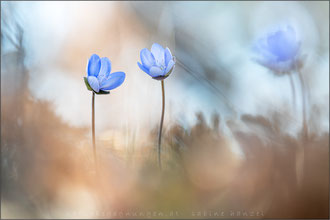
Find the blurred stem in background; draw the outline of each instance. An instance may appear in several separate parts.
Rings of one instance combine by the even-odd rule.
[[[298,151],[297,159],[296,164],[297,162],[297,165],[298,185],[301,187],[303,180],[305,161],[305,149],[308,137],[308,131],[306,117],[306,86],[301,72],[299,67],[296,67],[296,71],[300,82],[302,99],[302,141],[300,144],[300,151]]]
[[[160,125],[159,133],[158,144],[158,161],[159,167],[161,170],[161,146],[162,130],[164,117],[165,105],[165,93],[164,84],[164,80],[161,80],[162,92],[162,111]]]
[[[97,174],[98,173],[98,169],[96,153],[95,135],[95,94],[96,93],[92,92],[92,135],[93,149],[94,161],[96,169]]]
[[[303,135],[306,139],[308,135],[308,132],[306,120],[306,88],[305,83],[301,72],[298,68],[297,71],[297,72],[300,82],[301,86],[302,100],[302,105],[303,123]]]
[[[296,98],[295,89],[294,82],[293,78],[292,73],[287,74],[289,75],[291,89],[292,95],[292,99],[294,110],[296,110]]]

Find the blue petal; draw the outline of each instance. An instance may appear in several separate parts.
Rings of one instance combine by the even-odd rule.
[[[163,70],[157,66],[152,66],[149,71],[149,75],[153,77],[163,76],[164,74],[164,70]]]
[[[173,60],[170,60],[167,67],[166,66],[165,75],[173,68],[173,67],[175,63]]]
[[[168,49],[170,48],[166,48],[165,51],[165,65],[167,66],[169,62],[169,61],[173,59],[173,57],[170,50]]]
[[[95,92],[99,92],[99,82],[95,76],[88,76],[87,81],[88,79],[88,82],[91,87]]]
[[[101,88],[103,90],[111,90],[116,88],[122,84],[124,82],[125,78],[125,73],[123,72],[114,72],[116,73],[112,73],[108,76],[110,77],[102,83]]]
[[[165,66],[165,52],[164,48],[160,45],[156,43],[155,43],[152,45],[151,52],[153,55],[155,59],[157,67],[158,66]]]
[[[285,53],[288,45],[286,45],[285,41],[285,37],[283,32],[282,31],[278,31],[272,35],[270,35],[267,39],[268,46],[271,53],[272,52],[278,59],[279,60],[284,60],[286,56]]]
[[[149,74],[149,70],[140,63],[139,62],[137,63],[141,70],[142,70],[146,73]]]
[[[94,54],[89,58],[88,62],[87,69],[88,76],[95,76],[97,77],[99,73],[101,65],[101,62],[99,56],[95,54]]]
[[[261,38],[263,39],[259,39],[253,46],[253,51],[261,57],[257,59],[262,59],[271,61],[272,62],[276,61],[277,59],[276,55],[273,54],[270,50],[267,44],[267,39]]]
[[[97,78],[100,83],[101,84],[103,80],[104,80],[109,77],[109,76],[111,69],[111,64],[110,60],[106,57],[102,57],[104,58],[101,58],[101,67]]]
[[[286,39],[290,47],[289,49],[291,54],[290,53],[291,57],[294,57],[297,53],[300,47],[300,41],[296,38],[296,34],[294,29],[290,26],[287,26],[286,37]]]
[[[147,49],[145,48],[141,50],[140,55],[141,60],[144,67],[145,66],[148,70],[151,66],[155,65],[155,59],[151,52]]]
[[[297,53],[299,47],[299,43],[296,39],[295,33],[293,29],[289,26],[286,30],[280,30],[268,36],[267,40],[269,51],[276,56],[278,61],[286,61],[294,58],[294,57]]]

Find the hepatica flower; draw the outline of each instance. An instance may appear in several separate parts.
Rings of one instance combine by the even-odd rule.
[[[165,104],[165,96],[164,79],[170,75],[174,68],[175,60],[170,51],[169,48],[164,49],[160,44],[154,43],[151,48],[151,51],[145,48],[141,50],[140,54],[141,64],[139,61],[138,64],[141,70],[142,70],[153,78],[157,80],[161,80],[162,96],[162,112],[161,116],[159,132],[158,141],[158,162],[160,170],[161,168],[161,142],[163,122],[164,118]]]
[[[287,26],[286,28],[277,30],[277,31],[270,33],[266,36],[260,38],[254,46],[255,51],[258,56],[256,60],[258,63],[272,70],[277,73],[287,73],[294,69],[296,65],[300,65],[299,60],[300,42],[297,38],[296,34],[294,30],[291,26]]]
[[[111,64],[110,60],[106,57],[100,58],[98,55],[94,54],[88,59],[87,70],[87,77],[83,77],[88,90],[92,91],[92,133],[93,149],[94,159],[97,175],[98,173],[98,168],[96,152],[95,135],[95,94],[110,94],[109,90],[115,89],[123,83],[125,79],[125,72],[119,72],[111,73]]]
[[[160,44],[154,43],[151,48],[151,52],[146,48],[145,48],[141,50],[140,55],[141,63],[138,62],[138,65],[140,68],[142,70],[153,78],[158,80],[162,80],[169,76],[174,68],[175,62],[174,58],[171,53],[169,49],[169,48],[164,49]]]
[[[123,72],[118,72],[110,73],[111,71],[111,64],[110,60],[106,57],[100,58],[98,55],[94,54],[89,58],[87,66],[87,79],[85,76],[85,82],[88,89],[89,90],[93,91],[97,94],[108,94],[110,90],[114,89],[121,85],[124,82],[125,78],[125,73]]]
[[[306,110],[306,93],[304,80],[300,70],[303,65],[304,56],[301,56],[301,43],[297,36],[295,31],[292,26],[288,26],[285,28],[279,29],[258,40],[254,48],[256,53],[258,54],[258,58],[256,60],[258,63],[270,69],[278,74],[286,74],[290,77],[290,81],[292,93],[293,106],[295,106],[295,88],[292,74],[297,73],[301,89],[303,107],[302,108],[303,134],[307,137]]]

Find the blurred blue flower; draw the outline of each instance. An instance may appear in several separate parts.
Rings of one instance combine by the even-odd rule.
[[[255,52],[259,55],[256,61],[260,64],[278,73],[286,73],[293,69],[298,65],[300,65],[299,60],[299,51],[301,43],[297,38],[294,30],[291,26],[287,26],[286,29],[280,29],[274,32],[268,34],[267,36],[260,39],[257,42],[254,46]]]
[[[162,80],[169,76],[173,69],[175,64],[175,60],[170,51],[169,48],[164,49],[160,44],[154,43],[151,48],[151,52],[146,48],[142,49],[140,53],[140,56],[142,64],[138,62],[138,67],[145,72],[153,78],[158,80]]]
[[[100,58],[98,55],[94,54],[89,58],[87,66],[87,77],[85,77],[85,82],[88,89],[93,91],[98,94],[109,94],[108,90],[111,90],[116,88],[122,84],[124,82],[125,78],[125,73],[123,72],[115,72],[110,74],[111,70],[111,64],[110,60],[106,57]]]

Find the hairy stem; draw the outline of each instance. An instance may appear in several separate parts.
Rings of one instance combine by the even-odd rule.
[[[159,167],[161,170],[161,146],[162,130],[164,117],[165,105],[165,93],[164,84],[164,80],[161,80],[162,92],[162,113],[161,118],[159,131],[158,144],[158,161]]]

